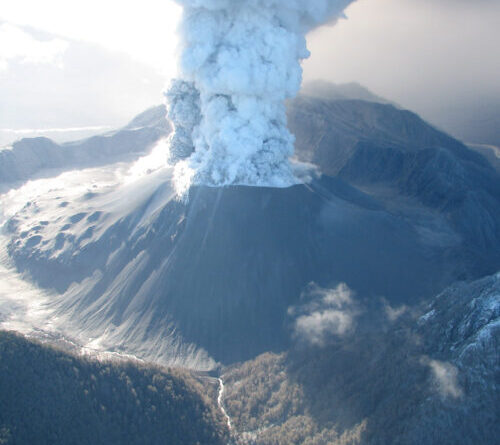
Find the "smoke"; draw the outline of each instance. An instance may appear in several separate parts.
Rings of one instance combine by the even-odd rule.
[[[384,311],[387,318],[390,322],[394,322],[409,311],[410,309],[407,305],[403,305],[396,307],[391,306],[387,301],[384,301]]]
[[[331,337],[340,337],[352,333],[355,327],[355,320],[359,311],[352,297],[353,293],[346,284],[341,283],[335,289],[325,289],[318,286],[312,282],[301,295],[301,299],[306,301],[301,305],[292,307],[288,310],[288,315],[294,318],[293,329],[294,337],[298,340],[311,345],[322,346],[326,344]]]
[[[438,391],[443,398],[450,398],[457,399],[463,396],[463,391],[459,384],[459,373],[456,366],[449,362],[444,362],[432,359],[425,356],[421,358],[421,363],[428,366],[431,369],[432,375]]]
[[[180,79],[173,81],[166,94],[167,108],[175,129],[170,141],[170,162],[177,165],[183,175],[190,175],[193,182],[216,186],[234,184],[285,187],[297,182],[289,160],[293,152],[294,138],[287,127],[285,101],[296,96],[302,81],[301,61],[309,57],[305,36],[307,32],[322,24],[334,21],[353,0],[175,0],[185,8],[180,29],[181,38]]]
[[[200,102],[200,95],[192,83],[177,79],[174,79],[165,95],[168,108],[169,119],[175,124],[175,130],[170,138],[170,148],[169,161],[174,162],[177,160],[188,158],[194,151],[192,136],[194,130],[199,124],[201,119]]]

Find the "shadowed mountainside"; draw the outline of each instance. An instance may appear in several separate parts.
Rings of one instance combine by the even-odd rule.
[[[500,175],[484,157],[453,138],[435,129],[414,113],[385,104],[348,100],[330,101],[304,96],[300,96],[289,109],[290,125],[297,137],[296,156],[301,160],[313,163],[325,174],[337,175],[352,186],[360,189],[389,206],[396,202],[401,205],[402,201],[418,203],[442,215],[463,239],[464,250],[469,254],[483,256],[482,260],[469,263],[469,269],[476,277],[496,271],[500,260],[500,250],[491,247],[500,245]]]

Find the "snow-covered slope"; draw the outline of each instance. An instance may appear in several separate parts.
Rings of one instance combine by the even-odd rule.
[[[121,161],[131,161],[149,152],[154,144],[170,132],[170,126],[165,117],[165,111],[161,108],[155,107],[141,114],[125,127],[120,130],[70,143],[58,144],[46,138],[26,138],[14,143],[10,148],[0,149],[0,186],[15,185],[35,177],[48,177],[56,175],[64,171],[99,166]]]

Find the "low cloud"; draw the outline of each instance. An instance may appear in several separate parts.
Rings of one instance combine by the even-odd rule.
[[[433,378],[439,393],[444,398],[460,399],[463,395],[463,391],[459,384],[458,379],[459,372],[457,367],[451,363],[436,360],[425,357],[421,360],[423,364],[428,366],[431,370]]]
[[[320,346],[324,346],[330,338],[335,337],[344,336],[352,333],[355,327],[355,320],[359,312],[358,308],[353,300],[353,293],[346,284],[341,283],[335,289],[329,289],[321,288],[312,282],[303,293],[301,298],[305,303],[290,308],[288,313],[293,319],[293,334],[296,339],[312,345]]]
[[[391,306],[386,300],[384,303],[384,311],[387,318],[390,322],[393,322],[397,320],[403,315],[407,313],[409,309],[407,305],[403,305],[396,307]]]

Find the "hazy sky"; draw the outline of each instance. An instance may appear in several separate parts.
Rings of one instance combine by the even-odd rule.
[[[43,0],[3,0],[0,14],[0,127],[13,129],[119,125],[147,106],[160,102],[165,78],[175,73],[175,29],[180,9],[169,0]],[[358,81],[376,93],[435,120],[436,116],[451,115],[466,107],[482,106],[491,103],[500,104],[500,59],[498,47],[500,43],[500,2],[496,0],[359,0],[347,10],[348,19],[333,27],[325,27],[309,35],[309,45],[313,56],[305,64],[305,79],[323,78],[336,82]]]
[[[358,0],[348,11],[349,20],[341,22],[334,28],[323,28],[310,35],[309,44],[313,56],[306,64],[306,78],[322,77],[341,82],[357,81],[374,90],[379,94],[409,107],[424,110],[428,108],[444,106],[447,101],[455,103],[478,95],[487,96],[493,93],[500,99],[500,1],[494,0]]]
[[[148,64],[153,67],[168,72],[174,68],[173,56],[176,44],[175,37],[175,30],[180,14],[180,7],[169,0],[96,0],[2,0],[0,11],[0,20],[21,25],[25,25],[70,39],[98,44],[110,50],[121,51],[131,56],[136,60]]]

